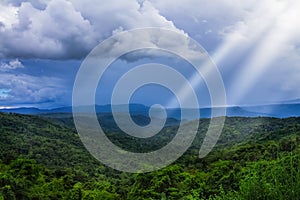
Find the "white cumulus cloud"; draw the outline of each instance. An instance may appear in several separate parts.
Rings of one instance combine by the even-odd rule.
[[[24,68],[24,65],[17,59],[13,59],[15,60],[12,60],[7,63],[4,62],[0,63],[0,71],[9,71],[20,68]]]
[[[0,56],[4,58],[31,58],[54,59],[81,59],[94,47],[104,39],[121,30],[125,30],[143,27],[162,27],[176,30],[174,24],[161,15],[157,9],[149,2],[144,2],[142,6],[137,1],[116,1],[100,2],[95,0],[89,2],[74,0],[70,1],[60,0],[54,0],[50,1],[46,1],[41,5],[36,2],[19,2],[2,3],[2,7],[7,9],[14,10],[14,12],[0,14],[0,21],[2,24],[0,31],[0,47],[1,49]],[[5,20],[11,18],[15,20]],[[6,15],[15,15],[8,17]]]

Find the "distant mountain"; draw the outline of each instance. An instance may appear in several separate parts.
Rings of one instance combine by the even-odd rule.
[[[295,117],[300,116],[300,104],[276,104],[272,105],[265,105],[253,106],[243,107],[244,110],[251,112],[259,112],[264,113],[264,116],[267,116],[280,118]]]
[[[0,109],[0,112],[9,113],[27,114],[39,114],[45,112],[46,112],[46,110],[42,110],[37,108],[31,107],[21,107],[19,108],[12,108]],[[49,111],[48,109],[47,111]]]
[[[73,109],[70,105],[65,107],[61,107],[52,109],[41,109],[33,107],[29,107],[11,108],[0,109],[0,112],[8,113],[29,114],[36,114],[57,113],[71,113]],[[133,112],[137,114],[143,114],[148,113],[149,107],[145,106],[141,104],[130,104],[129,106],[130,112]],[[110,113],[112,112],[111,105],[97,105],[96,104],[95,109],[97,113]],[[93,107],[94,106],[79,106],[81,107],[77,107],[74,109],[78,112],[90,112]],[[128,105],[115,105],[114,108],[117,112],[125,112],[127,108]]]
[[[271,117],[284,118],[289,117],[300,116],[300,103],[295,103],[293,104],[272,104],[268,105],[246,106],[234,106],[226,108],[226,116],[233,117],[233,116],[240,117]],[[52,109],[25,108],[1,109],[0,108],[0,112],[6,112],[22,114],[32,114],[34,115],[39,114],[68,113],[72,113],[72,107],[71,106],[67,107],[64,107]],[[112,113],[111,105],[96,105],[95,107],[91,106],[81,106],[73,109],[77,112],[91,112],[94,108],[97,113]],[[144,116],[149,117],[149,111],[150,107],[140,104],[130,104],[129,106],[130,114],[133,116]],[[178,120],[181,118],[181,109],[177,108],[169,108],[166,110],[168,118],[172,118]],[[200,118],[210,118],[212,109],[210,108],[200,108]],[[120,113],[126,112],[128,105],[114,105],[114,111]],[[161,114],[160,110],[154,110],[154,117],[160,118]],[[184,120],[192,120],[196,118],[192,115],[188,115]],[[185,108],[184,110],[188,113],[192,113],[193,109]],[[215,108],[217,112],[225,107],[221,108]]]

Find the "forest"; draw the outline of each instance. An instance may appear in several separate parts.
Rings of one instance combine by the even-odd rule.
[[[224,128],[218,143],[210,154],[201,160],[198,156],[199,149],[209,123],[208,119],[200,119],[198,133],[191,147],[174,163],[162,169],[147,173],[139,173],[135,174],[117,171],[102,164],[88,153],[83,145],[73,125],[71,116],[66,116],[57,114],[50,116],[37,116],[6,113],[0,113],[0,200],[53,199],[66,199],[70,200],[89,199],[181,199],[189,200],[198,199],[220,200],[225,199],[296,199],[300,199],[300,118],[294,117],[284,119],[259,117],[252,118],[240,117],[226,117]],[[98,116],[107,120],[102,120],[108,137],[116,144],[131,151],[136,151],[142,147],[147,151],[160,148],[171,140],[178,127],[175,122],[168,125],[160,133],[146,141],[129,137],[112,125],[109,116]]]

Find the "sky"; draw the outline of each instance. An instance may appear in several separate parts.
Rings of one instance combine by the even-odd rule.
[[[128,0],[120,1],[114,0],[106,1],[90,0],[86,1],[76,0],[1,0],[0,8],[0,107],[27,107],[52,108],[72,105],[72,91],[76,75],[83,61],[90,51],[100,43],[111,36],[123,31],[139,28],[150,27],[159,27],[177,31],[194,39],[206,50],[219,70],[225,86],[227,105],[254,105],[271,103],[300,98],[300,0],[190,0],[182,1],[166,0],[162,1],[156,0]],[[159,99],[166,99],[170,96],[169,92],[158,87],[149,88],[145,87],[145,91],[139,90],[133,97],[138,103],[149,104],[155,103]],[[110,100],[109,92],[101,91],[109,88],[113,78],[109,78],[101,82],[104,89],[99,88],[99,93],[96,98],[98,104],[108,104]],[[117,61],[115,65],[130,66],[150,62],[151,59],[138,59],[133,55]],[[167,59],[159,57],[155,60],[171,65],[177,65]],[[202,89],[206,93],[204,89],[199,86],[203,101],[207,102],[207,95],[202,95]],[[181,48],[187,48],[175,39],[174,44]],[[185,73],[186,66],[181,63],[181,70]],[[136,41],[141,41],[145,38],[136,38]],[[126,42],[122,48],[130,46]]]

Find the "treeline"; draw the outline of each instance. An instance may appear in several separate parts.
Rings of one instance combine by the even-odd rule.
[[[134,174],[119,172],[104,166],[90,155],[84,148],[74,128],[65,126],[61,123],[54,123],[43,117],[0,113],[0,199],[300,199],[300,118],[281,119],[269,118],[227,118],[222,135],[217,146],[205,159],[198,159],[198,151],[208,125],[208,120],[200,121],[199,132],[191,148],[175,163],[158,171],[142,174]],[[166,127],[152,142],[157,142],[153,146],[145,141],[138,141],[118,133],[110,131],[108,134],[115,144],[131,145],[133,150],[140,148],[140,144],[149,149],[155,149],[160,147],[159,138],[165,143],[173,137],[176,127]]]

